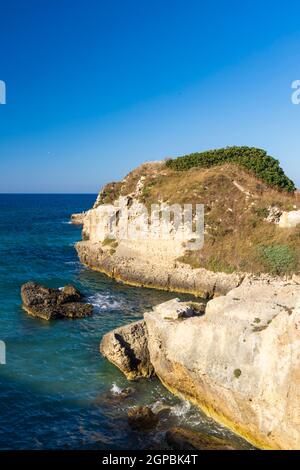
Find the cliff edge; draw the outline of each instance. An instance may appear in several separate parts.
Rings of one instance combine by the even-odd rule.
[[[268,449],[300,449],[300,284],[297,280],[289,282],[278,281],[270,283],[268,279],[257,279],[253,277],[244,280],[241,286],[222,296],[208,301],[205,314],[196,310],[193,315],[181,313],[190,311],[190,306],[177,300],[168,301],[145,313],[143,322],[146,335],[143,340],[143,348],[147,344],[148,369],[152,366],[157,376],[170,391],[189,400],[202,409],[205,413],[234,431],[259,448]],[[126,338],[128,351],[136,349],[136,338],[127,334]],[[101,351],[105,353],[113,348],[113,341],[108,347],[107,338],[102,341]],[[114,331],[120,335],[128,333],[130,325]],[[128,377],[127,362],[123,361],[126,366],[120,367]],[[133,368],[131,378],[139,376]],[[104,354],[111,360],[110,354]]]
[[[267,273],[273,276],[289,276],[300,271],[300,202],[293,183],[286,177],[276,161],[257,149],[233,147],[164,161],[145,163],[127,175],[122,181],[107,184],[100,192],[92,209],[83,215],[83,240],[75,246],[82,263],[128,284],[189,293],[209,298],[227,293],[241,283],[247,273],[259,274]],[[124,236],[121,214],[126,210],[130,219],[143,226],[144,211],[158,205],[166,207],[202,204],[204,208],[204,246],[198,249],[190,249],[189,244],[195,237],[193,229],[182,239],[174,233],[172,220],[166,237],[161,238],[148,231],[138,238]],[[112,224],[117,229],[111,237]],[[197,219],[194,213],[192,224]]]

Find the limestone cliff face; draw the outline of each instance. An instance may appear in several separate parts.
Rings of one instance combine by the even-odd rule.
[[[147,330],[147,338],[150,361],[157,375],[166,387],[176,394],[183,396],[193,402],[213,418],[227,426],[260,448],[279,449],[300,449],[300,284],[295,281],[287,282],[247,278],[240,286],[224,296],[216,298],[208,302],[205,314],[179,315],[184,309],[181,303],[179,308],[169,302],[156,307],[153,311],[143,314]]]
[[[122,236],[125,230],[126,220],[120,216],[122,210],[130,204],[130,213],[129,220],[133,219],[136,225],[136,229],[145,227],[145,222],[139,201],[133,198],[121,197],[113,204],[102,204],[88,211],[85,215],[83,222],[83,241],[79,242],[76,247],[81,262],[92,269],[100,271],[116,279],[129,284],[166,290],[190,293],[198,296],[211,297],[217,294],[223,294],[240,284],[244,275],[237,274],[215,273],[202,268],[195,269],[190,266],[179,261],[180,257],[184,255],[186,249],[186,245],[191,239],[195,240],[195,234],[189,231],[183,237],[170,228],[162,239],[157,232],[142,232],[134,237]],[[160,226],[157,230],[161,230]]]
[[[135,169],[121,181],[107,184],[100,192],[92,209],[83,214],[73,215],[73,223],[83,223],[82,241],[76,246],[81,261],[91,268],[130,284],[188,293],[208,297],[226,293],[238,286],[247,273],[269,273],[289,276],[300,271],[299,240],[299,225],[300,204],[296,195],[283,193],[268,187],[252,175],[233,165],[224,165],[206,169],[194,168],[188,171],[175,171],[167,167],[166,162],[150,162]],[[165,206],[192,204],[203,204],[205,217],[204,246],[200,249],[190,249],[190,241],[200,239],[193,229],[186,230],[183,237],[174,232],[172,225],[164,233],[164,237],[157,236],[163,225],[145,232],[145,215],[142,208],[148,209],[154,204]],[[129,219],[137,224],[136,237],[127,237],[124,213],[130,212]],[[194,216],[193,223],[200,219]]]
[[[106,334],[101,341],[100,351],[104,357],[105,357],[123,372],[126,376],[128,380],[144,377],[149,378],[155,372],[149,358],[148,339],[146,326],[144,321],[139,321],[116,329]]]

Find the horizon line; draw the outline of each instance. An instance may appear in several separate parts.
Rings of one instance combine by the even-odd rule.
[[[0,195],[93,195],[98,194],[97,192],[85,193],[77,192],[79,193],[73,192],[68,193],[62,192],[0,192]]]

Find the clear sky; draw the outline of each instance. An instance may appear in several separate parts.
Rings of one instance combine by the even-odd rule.
[[[280,160],[287,174],[300,186],[300,106],[293,105],[291,83],[300,78],[300,4],[298,0],[217,0],[213,2],[193,0],[0,0],[0,79],[7,83],[7,105],[0,105],[0,192],[97,192],[103,183],[119,179],[141,162],[229,145],[245,145],[261,147]]]

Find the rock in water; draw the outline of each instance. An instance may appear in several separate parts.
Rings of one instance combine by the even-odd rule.
[[[158,416],[153,413],[150,407],[146,406],[137,406],[132,408],[128,412],[128,422],[131,428],[140,431],[147,431],[151,429],[155,428],[159,420]]]
[[[81,293],[72,285],[68,285],[60,289],[49,288],[33,282],[29,282],[22,285],[21,289],[22,305],[23,309],[30,315],[47,320],[62,318],[83,318],[92,314],[93,306],[82,301],[83,297]]]
[[[168,444],[172,449],[177,450],[238,450],[232,444],[220,438],[195,431],[179,427],[174,427],[167,431],[166,436],[166,440]]]
[[[127,379],[132,380],[142,377],[151,377],[154,371],[150,361],[147,340],[147,329],[144,321],[139,321],[116,329],[106,334],[103,338],[100,345],[100,351],[104,357],[105,357],[123,372],[127,378]]]

